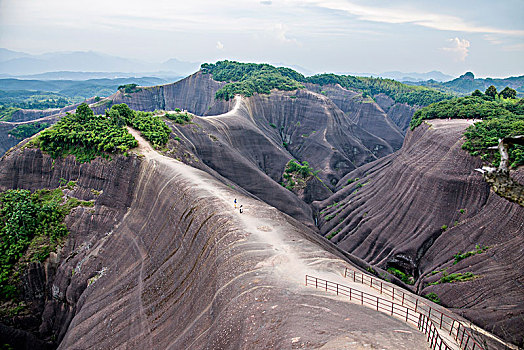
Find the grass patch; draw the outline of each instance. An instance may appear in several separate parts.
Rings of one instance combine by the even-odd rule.
[[[455,261],[453,263],[454,265],[461,261],[462,260],[474,255],[483,253],[484,252],[490,248],[487,246],[481,247],[478,243],[475,247],[475,250],[470,251],[463,253],[460,252],[460,251],[456,254],[454,256]]]
[[[431,285],[435,285],[444,283],[448,283],[463,282],[475,279],[479,277],[470,272],[458,273],[454,273],[448,274],[447,272],[443,272],[443,273],[442,277],[437,281],[429,284]]]
[[[433,302],[439,304],[441,303],[440,299],[436,293],[435,293],[432,292],[425,295],[424,296],[424,297]]]
[[[310,167],[308,162],[304,161],[302,164],[298,161],[292,158],[286,165],[283,175],[283,180],[282,185],[288,189],[291,190],[305,187],[306,183],[311,177],[316,175],[316,172]]]
[[[413,285],[415,282],[414,277],[407,274],[403,272],[396,268],[390,267],[386,270],[390,273],[394,275],[400,279],[405,283],[409,285]]]

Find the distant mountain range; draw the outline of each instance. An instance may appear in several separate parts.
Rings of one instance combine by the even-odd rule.
[[[461,94],[469,94],[477,89],[483,92],[491,85],[494,85],[499,92],[507,86],[516,90],[519,95],[524,94],[524,76],[510,77],[501,79],[485,78],[476,79],[473,73],[468,72],[458,78],[444,83],[435,80],[431,80],[420,82],[406,82],[407,84],[423,86],[433,88],[443,92]]]
[[[387,71],[389,72],[375,73],[339,73],[342,74],[346,74],[355,76],[374,77],[379,77],[384,78],[391,79],[402,82],[415,82],[431,80],[435,80],[441,82],[448,81],[454,79],[454,77],[443,73],[439,71],[432,71],[424,73],[410,72],[409,73],[397,71]]]
[[[161,63],[153,63],[113,56],[92,51],[82,52],[78,51],[72,52],[52,52],[39,55],[35,55],[9,50],[4,48],[0,48],[0,73],[5,77],[25,76],[50,72],[57,72],[61,71],[110,73],[117,72],[132,72],[136,74],[140,73],[141,76],[154,75],[149,72],[156,72],[155,76],[185,76],[194,72],[199,69],[201,63],[183,61],[173,58]],[[115,77],[113,76],[101,76],[100,74],[95,78],[108,77]],[[59,76],[60,80],[68,77],[63,76]]]

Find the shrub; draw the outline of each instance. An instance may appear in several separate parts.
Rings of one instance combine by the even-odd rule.
[[[486,246],[482,248],[478,243],[475,247],[475,250],[470,251],[463,253],[460,252],[460,251],[456,254],[454,256],[455,262],[454,260],[453,264],[456,264],[462,260],[474,255],[483,253],[484,252],[490,248]]]
[[[447,272],[443,272],[442,277],[437,281],[429,284],[431,285],[435,285],[443,283],[447,283],[462,282],[472,280],[478,277],[478,276],[470,272],[460,273],[454,273],[448,274]]]
[[[434,302],[435,303],[439,304],[441,303],[440,299],[437,294],[436,294],[432,292],[427,294],[424,297]]]
[[[44,129],[48,127],[49,127],[50,123],[40,123],[36,122],[38,123],[22,124],[18,125],[8,133],[10,135],[18,139],[22,140],[32,136]]]
[[[400,279],[405,283],[411,285],[413,285],[415,281],[414,282],[414,278],[396,268],[392,267],[390,267],[386,270],[390,273],[394,275]]]
[[[192,122],[192,117],[189,113],[185,112],[184,113],[180,112],[178,112],[174,114],[167,113],[166,112],[164,116],[169,119],[178,124],[184,125]]]
[[[17,274],[12,273],[14,266],[20,261],[44,261],[49,256],[50,252],[54,251],[68,233],[67,229],[63,222],[65,217],[74,207],[88,203],[92,206],[92,202],[79,201],[75,198],[69,198],[68,202],[63,202],[63,190],[59,188],[52,190],[45,189],[32,192],[26,190],[14,189],[0,193],[0,219],[3,224],[0,230],[0,299],[11,299],[16,297]],[[28,257],[25,252],[29,250]]]

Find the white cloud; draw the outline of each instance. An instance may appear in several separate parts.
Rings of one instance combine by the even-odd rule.
[[[484,26],[478,26],[474,24],[467,23],[459,17],[429,12],[424,12],[411,8],[377,7],[363,6],[344,0],[301,0],[309,4],[327,9],[343,11],[357,17],[362,20],[394,24],[413,24],[444,31],[453,31],[475,33],[484,33],[497,34],[516,35],[520,36],[524,35],[524,30],[512,30],[502,29]],[[296,0],[288,0],[293,2]]]
[[[218,50],[222,50],[224,49],[224,45],[219,41],[217,41],[216,46],[216,47]]]
[[[505,46],[502,48],[506,51],[524,51],[524,43],[518,43],[516,44]]]
[[[447,47],[441,48],[445,51],[451,52],[455,57],[457,61],[465,61],[466,57],[467,57],[469,52],[468,48],[470,47],[470,42],[467,40],[456,37],[448,40],[451,44],[451,47]]]
[[[298,44],[297,40],[295,39],[288,38],[287,35],[288,30],[287,26],[286,26],[281,23],[274,25],[271,30],[278,41],[282,43],[291,43]]]

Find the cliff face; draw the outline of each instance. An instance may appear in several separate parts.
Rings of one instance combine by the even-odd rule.
[[[122,90],[94,105],[93,111],[99,114],[103,113],[110,105],[115,104],[125,103],[132,109],[142,111],[167,110],[173,110],[177,108],[185,109],[197,115],[204,115],[210,108],[214,104],[216,91],[222,87],[226,83],[214,81],[211,76],[198,72],[176,83],[150,87],[140,87],[138,92],[126,93]],[[106,105],[105,101],[111,103]]]
[[[111,162],[97,159],[88,164],[78,165],[72,157],[54,160],[37,150],[24,150],[16,149],[0,160],[0,190],[19,188],[32,190],[59,187],[60,178],[78,183],[73,190],[65,191],[69,195],[84,200],[95,200],[95,208],[78,207],[67,217],[66,224],[71,232],[66,244],[56,255],[52,255],[45,264],[32,263],[28,273],[22,278],[24,298],[31,312],[29,316],[16,317],[7,321],[10,329],[0,333],[6,342],[25,348],[27,343],[35,344],[30,335],[20,332],[17,337],[15,329],[26,329],[37,335],[42,339],[53,339],[60,340],[65,334],[71,320],[77,311],[81,296],[87,288],[87,280],[95,276],[102,267],[98,257],[100,252],[89,249],[96,243],[105,240],[117,222],[121,220],[131,202],[137,171],[137,159],[118,157]]]
[[[321,233],[334,235],[332,241],[345,250],[383,268],[395,267],[416,278],[415,288],[421,294],[436,293],[444,305],[454,308],[472,321],[515,343],[522,343],[524,325],[523,321],[524,309],[522,287],[524,281],[522,253],[524,222],[524,208],[494,195],[475,168],[481,168],[481,161],[461,149],[463,132],[469,124],[465,121],[451,121],[435,120],[423,125],[408,133],[402,149],[396,153],[351,172],[338,183],[339,191],[324,202],[316,203],[322,212],[320,224]],[[435,282],[445,274],[457,273],[471,272],[479,277],[467,282],[445,283],[429,286],[430,282]],[[454,255],[460,252],[475,251],[475,245],[491,247],[486,251],[467,258],[454,265]]]
[[[208,113],[232,110],[224,114],[195,117],[192,124],[184,126],[170,124],[182,141],[197,158],[210,168],[254,195],[299,220],[312,225],[312,211],[306,203],[327,198],[339,180],[348,172],[363,164],[393,151],[392,146],[386,141],[370,133],[355,123],[327,97],[308,90],[300,90],[292,92],[275,91],[268,95],[258,95],[248,98],[239,98],[234,101],[216,103]],[[292,159],[296,159],[301,162],[307,161],[313,170],[319,170],[317,179],[309,182],[304,195],[299,198],[280,185],[286,164]]]
[[[395,103],[393,99],[383,94],[379,94],[373,97],[378,105],[386,112],[388,117],[398,126],[403,133],[407,133],[406,132],[409,127],[409,124],[413,115],[417,108],[409,105],[405,103]]]
[[[239,186],[250,193],[307,224],[313,225],[312,213],[308,203],[315,200],[323,200],[332,194],[336,184],[345,174],[359,166],[393,152],[400,147],[403,135],[374,101],[363,99],[361,95],[338,87],[322,87],[327,91],[321,91],[319,86],[308,84],[307,89],[291,92],[274,91],[269,95],[257,95],[242,99],[240,108],[233,113],[227,113],[235,106],[233,101],[214,100],[215,93],[226,83],[214,81],[211,75],[198,72],[176,83],[152,87],[142,87],[132,93],[126,93],[122,90],[107,98],[96,102],[92,99],[87,102],[96,113],[101,114],[113,104],[125,103],[133,109],[143,111],[184,109],[201,117],[194,118],[194,124],[182,127],[173,123],[169,124],[183,140],[179,143],[172,140],[170,145],[177,149],[173,154],[179,159]],[[313,169],[319,171],[318,178],[314,178],[298,198],[280,185],[285,166],[292,159],[308,162]],[[5,132],[0,131],[0,140],[5,150],[18,142],[6,135],[16,125],[15,121],[4,124]],[[48,115],[44,120],[53,123],[59,118],[53,111],[45,111]],[[74,110],[74,105],[59,111]],[[227,117],[217,117],[226,113]]]
[[[398,320],[342,300],[303,285],[306,273],[337,280],[347,263],[338,252],[324,242],[312,231],[272,207],[234,191],[207,174],[169,158],[156,155],[143,158],[130,157],[79,165],[70,158],[55,161],[35,150],[16,150],[1,158],[0,169],[2,189],[14,187],[31,188],[56,187],[60,178],[77,181],[77,185],[71,194],[84,199],[96,199],[94,208],[78,209],[68,217],[67,224],[71,232],[65,247],[43,267],[43,273],[31,273],[27,279],[27,299],[38,300],[34,286],[42,282],[44,286],[42,313],[34,332],[42,337],[55,338],[60,349],[87,348],[256,349],[300,347],[319,348],[335,348],[342,341],[388,349],[410,349],[426,347],[425,336]],[[233,198],[237,198],[246,210],[241,215],[233,207]],[[27,338],[16,345],[36,348],[36,343],[28,344]],[[92,189],[104,192],[98,196],[94,196]]]

